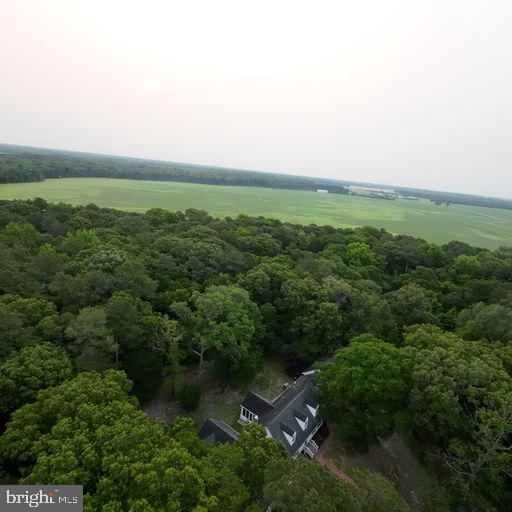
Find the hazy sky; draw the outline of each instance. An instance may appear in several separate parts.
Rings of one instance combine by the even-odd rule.
[[[73,0],[0,0],[0,142],[22,144],[209,164],[512,197],[512,0],[338,0],[334,1],[264,0],[147,1]]]

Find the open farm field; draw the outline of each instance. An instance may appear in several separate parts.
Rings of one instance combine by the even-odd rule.
[[[177,210],[191,208],[202,209],[217,217],[236,216],[241,213],[253,216],[273,217],[284,221],[301,224],[331,225],[335,227],[351,227],[368,225],[386,229],[395,234],[408,234],[440,243],[456,240],[493,249],[503,245],[512,246],[512,211],[464,205],[440,206],[428,201],[395,200],[391,201],[335,194],[323,194],[306,191],[248,187],[222,186],[186,183],[98,178],[64,178],[31,183],[16,183],[0,185],[0,199],[26,199],[41,197],[52,202],[65,202],[82,205],[92,203],[102,206],[140,212],[155,207]]]

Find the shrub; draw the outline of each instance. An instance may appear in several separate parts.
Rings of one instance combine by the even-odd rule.
[[[183,385],[182,389],[180,391],[179,396],[180,406],[186,411],[193,411],[198,407],[201,395],[201,389],[199,385],[195,383],[188,383]]]
[[[183,376],[180,374],[173,374],[175,375],[167,376],[164,380],[162,386],[162,390],[164,398],[168,401],[172,400],[180,394],[180,390],[184,383],[183,380]]]

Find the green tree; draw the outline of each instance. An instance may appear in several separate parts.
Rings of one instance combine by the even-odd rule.
[[[239,278],[239,284],[245,289],[249,291],[251,299],[259,304],[270,303],[275,304],[276,300],[281,296],[281,287],[286,280],[293,277],[292,266],[292,261],[282,255],[274,258],[264,258],[262,262],[250,270]]]
[[[106,317],[104,308],[100,307],[89,307],[81,310],[75,320],[71,322],[66,331],[66,335],[73,340],[69,348],[75,356],[74,361],[77,369],[81,371],[92,370],[103,370],[113,366],[117,360],[118,350],[118,346],[114,339],[111,331],[106,324]]]
[[[74,232],[68,232],[61,244],[61,249],[68,254],[73,255],[83,250],[99,245],[100,242],[95,231],[93,230],[79,229]]]
[[[389,305],[383,297],[371,289],[365,290],[353,288],[348,303],[345,315],[345,330],[349,338],[363,333],[370,332],[378,336],[383,336],[388,327],[392,327],[394,325]]]
[[[470,276],[475,276],[479,273],[481,265],[480,261],[477,256],[471,255],[467,255],[463,254],[455,257],[454,267],[457,273]]]
[[[56,308],[54,304],[44,299],[19,297],[21,296],[8,294],[0,297],[0,359],[5,359],[11,350],[42,341],[40,328],[42,323],[48,318],[56,315]]]
[[[271,462],[265,472],[264,496],[275,512],[295,512],[299,510],[306,510],[314,512],[355,512],[360,510],[353,492],[346,484],[328,470],[319,464],[304,457],[279,459]]]
[[[385,342],[369,339],[364,341],[353,341],[346,347],[339,349],[332,360],[319,365],[319,370],[316,380],[318,388],[321,413],[327,418],[337,422],[342,436],[349,440],[358,444],[364,444],[373,441],[376,437],[391,433],[394,427],[394,415],[407,406],[408,391],[410,380],[410,362],[403,350]]]
[[[145,299],[153,297],[157,287],[157,283],[147,275],[144,265],[140,261],[134,260],[136,261],[126,261],[115,268],[114,273],[114,285],[118,291],[128,291],[136,297],[140,297]]]
[[[10,246],[15,245],[34,246],[38,241],[40,237],[40,233],[35,229],[33,225],[26,223],[9,223],[0,230],[0,242]]]
[[[460,312],[457,321],[457,332],[466,339],[473,340],[486,339],[492,342],[507,342],[512,341],[512,309],[498,304],[487,305],[483,303],[478,303],[471,307]]]
[[[365,266],[374,264],[375,260],[375,256],[369,245],[363,242],[352,242],[347,245],[344,257],[345,262],[349,265],[356,266]]]
[[[453,482],[462,490],[465,503],[470,506],[479,504],[485,507],[485,503],[492,502],[500,511],[505,503],[510,503],[512,490],[504,491],[512,466],[512,457],[510,440],[512,435],[512,391],[494,393],[490,396],[486,406],[477,410],[469,419],[473,427],[471,437],[467,440],[454,437],[443,453],[443,459],[446,465],[451,469]]]
[[[110,297],[105,305],[105,313],[108,328],[112,331],[115,341],[120,347],[121,351],[135,348],[139,346],[144,336],[143,322],[142,317],[152,314],[149,304],[144,303],[127,292],[116,292]]]
[[[435,243],[428,243],[425,248],[425,252],[424,263],[427,267],[431,267],[435,268],[438,267],[442,267],[447,261],[447,256],[445,250],[439,245]]]
[[[217,512],[233,512],[250,510],[251,495],[241,476],[245,462],[245,455],[241,447],[234,444],[227,443],[213,445],[210,449],[206,457],[201,460],[201,474],[204,479],[207,490],[215,495],[218,501],[217,506],[213,509]]]
[[[112,292],[112,277],[110,274],[98,271],[84,271],[75,275],[71,275],[63,272],[57,272],[48,287],[53,299],[60,307],[63,311],[77,313],[80,309],[97,304],[106,298]]]
[[[38,341],[34,336],[33,331],[24,325],[22,320],[18,314],[10,309],[8,306],[0,305],[0,359],[6,359],[11,351],[12,351],[26,345],[32,344]]]
[[[379,474],[362,468],[352,470],[351,475],[355,480],[357,487],[354,491],[357,497],[362,512],[411,512],[411,508],[398,492],[392,482]]]
[[[489,348],[455,338],[448,333],[440,346],[436,344],[437,332],[432,342],[424,341],[423,347],[406,349],[412,358],[413,365],[409,407],[413,415],[413,422],[416,433],[421,438],[432,439],[442,445],[446,445],[455,437],[466,438],[471,435],[472,425],[468,419],[474,416],[477,410],[484,406],[491,394],[500,389],[511,390],[512,381],[496,354]],[[407,337],[415,335],[410,333],[406,338],[407,345]]]
[[[208,498],[198,461],[176,442],[166,437],[161,426],[151,421],[131,403],[115,401],[108,404],[82,404],[71,418],[57,422],[50,432],[39,440],[37,462],[28,474],[20,481],[24,484],[37,484],[56,481],[68,484],[83,484],[86,492],[84,499],[86,511],[105,510],[193,510],[198,506],[204,506],[207,511],[217,500]]]
[[[313,361],[320,356],[332,354],[342,343],[343,337],[344,320],[341,312],[338,306],[331,302],[323,302],[318,304],[314,304],[310,313],[296,318],[293,323],[291,330],[294,335],[292,346],[298,355],[310,361]]]
[[[162,383],[164,370],[171,374],[178,373],[183,353],[181,346],[181,329],[177,322],[169,319],[166,315],[157,314],[152,310],[151,304],[133,296],[126,291],[114,293],[105,305],[107,327],[112,331],[115,341],[119,346],[120,362],[134,384],[134,392],[141,401],[146,401],[156,393]]]
[[[201,389],[198,383],[185,383],[182,387],[179,392],[179,397],[180,405],[184,411],[191,411],[196,410],[198,406],[201,398]]]
[[[179,417],[168,424],[167,429],[168,434],[182,446],[186,448],[189,452],[195,456],[203,456],[208,450],[208,445],[200,440],[198,437],[198,427],[195,421],[189,417]]]
[[[56,386],[65,380],[71,377],[72,371],[71,364],[67,355],[63,349],[49,343],[43,343],[25,347],[11,355],[4,363],[0,364],[0,413],[8,414],[27,402],[34,400],[39,390]]]
[[[39,298],[26,298],[14,295],[5,295],[0,298],[0,304],[8,305],[9,309],[17,314],[26,326],[36,327],[39,322],[45,318],[57,314],[57,309],[53,303],[47,300]]]
[[[455,343],[460,342],[460,338],[454,333],[443,331],[440,327],[429,324],[421,324],[405,327],[404,332],[404,345],[417,348],[418,349],[432,349],[439,347],[449,348]]]
[[[108,404],[115,401],[129,402],[133,404],[137,403],[136,399],[128,395],[131,385],[124,372],[113,370],[108,370],[102,373],[94,372],[84,372],[79,374],[73,379],[65,381],[57,387],[44,389],[39,392],[35,403],[27,403],[13,413],[4,434],[0,439],[0,452],[10,460],[23,467],[30,467],[37,458],[39,451],[38,444],[40,437],[50,432],[58,421],[74,417],[82,404]]]
[[[233,375],[237,373],[243,359],[247,358],[256,333],[259,320],[259,313],[257,307],[249,298],[248,292],[241,288],[233,286],[213,286],[208,288],[202,293],[195,292],[192,297],[192,301],[195,308],[194,315],[194,329],[193,338],[196,344],[200,362],[200,375],[203,370],[204,353],[209,349],[215,349],[220,359],[230,363]]]
[[[143,403],[154,397],[162,385],[165,366],[165,357],[161,352],[153,350],[149,347],[143,346],[126,351],[123,355],[121,366],[133,383],[133,392],[138,399]]]
[[[284,447],[272,439],[266,437],[265,429],[261,426],[253,423],[245,427],[239,436],[235,444],[241,448],[243,452],[245,460],[243,465],[240,469],[240,476],[249,489],[254,498],[261,499],[263,495],[263,488],[265,481],[265,470],[272,461],[286,458]]]
[[[427,290],[416,284],[408,284],[395,291],[391,292],[388,296],[388,300],[393,314],[400,326],[424,323],[436,323],[436,317],[437,301],[435,295],[431,291]]]

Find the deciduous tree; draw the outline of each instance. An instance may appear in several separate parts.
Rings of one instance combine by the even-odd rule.
[[[332,360],[319,365],[319,372],[316,379],[322,415],[339,423],[340,433],[347,439],[357,443],[364,444],[373,441],[376,437],[391,433],[394,427],[394,414],[406,407],[410,380],[410,362],[403,350],[379,340],[368,339],[364,341],[355,340],[346,347],[339,349]]]
[[[50,343],[42,343],[25,347],[11,355],[4,363],[0,364],[0,413],[8,414],[27,402],[33,401],[40,390],[59,385],[65,380],[71,377],[72,371],[70,360],[64,350]]]

